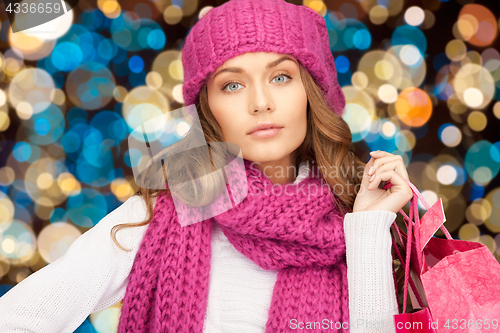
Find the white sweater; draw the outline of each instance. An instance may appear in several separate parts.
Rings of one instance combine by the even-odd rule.
[[[121,245],[133,251],[125,252],[116,247],[110,236],[110,230],[115,224],[144,221],[146,214],[146,205],[141,197],[133,196],[105,217],[100,222],[75,240],[65,255],[24,279],[0,298],[0,333],[63,333],[75,331],[90,314],[107,308],[117,303],[124,297],[130,271],[148,225],[123,229],[116,234]],[[398,313],[392,270],[390,227],[396,216],[395,212],[383,211],[367,211],[345,214],[344,223],[346,241],[350,323],[351,332],[378,333],[394,333],[393,315]],[[203,333],[238,332],[264,332],[273,289],[277,275],[277,270],[264,270],[235,249],[215,222],[212,233],[212,251],[208,300]],[[290,328],[306,328],[307,322],[290,322]],[[300,182],[306,173],[303,163],[295,183]]]

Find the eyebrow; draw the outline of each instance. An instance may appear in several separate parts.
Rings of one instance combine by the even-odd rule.
[[[276,66],[282,62],[286,60],[289,60],[294,62],[297,63],[295,60],[288,56],[284,56],[267,64],[265,68],[267,70],[272,68]],[[216,73],[212,78],[213,81],[218,74],[225,72],[240,73],[244,73],[246,72],[243,68],[239,67],[229,67],[221,70]]]

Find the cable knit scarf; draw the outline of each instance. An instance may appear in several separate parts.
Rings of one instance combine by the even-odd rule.
[[[248,195],[234,208],[212,218],[187,226],[180,225],[172,198],[163,192],[158,196],[153,217],[144,236],[130,273],[117,332],[187,332],[202,333],[208,298],[212,222],[218,224],[232,245],[239,251],[264,269],[279,269],[272,296],[265,333],[292,332],[291,320],[298,322],[320,322],[312,332],[348,332],[348,329],[332,330],[334,323],[349,323],[347,275],[343,218],[327,185],[321,177],[316,175],[316,168],[312,168],[307,178],[297,184],[274,184],[258,169],[248,161],[244,160],[248,186]],[[329,329],[323,325],[328,319]]]

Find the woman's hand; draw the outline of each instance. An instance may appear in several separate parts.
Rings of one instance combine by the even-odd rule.
[[[413,193],[405,179],[409,180],[408,174],[403,160],[401,156],[392,154],[382,151],[369,153],[372,157],[365,167],[360,189],[355,200],[353,208],[353,212],[378,210],[391,211],[397,213],[412,199]],[[393,186],[385,190],[378,187],[381,181],[389,181]]]

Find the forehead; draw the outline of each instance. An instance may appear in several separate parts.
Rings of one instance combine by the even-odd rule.
[[[222,70],[229,68],[241,68],[244,70],[247,68],[251,68],[256,70],[260,68],[267,69],[266,67],[273,64],[273,63],[284,57],[289,57],[292,61],[283,61],[281,62],[286,63],[290,63],[295,62],[298,66],[298,62],[295,57],[290,54],[277,53],[273,52],[247,52],[234,57],[227,60],[222,64],[215,69],[210,75],[210,81]]]

